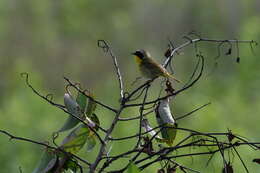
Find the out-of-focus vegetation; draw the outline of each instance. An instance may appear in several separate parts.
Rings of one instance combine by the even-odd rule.
[[[49,105],[31,92],[20,77],[20,72],[28,72],[33,86],[43,93],[53,93],[55,101],[61,103],[64,92],[64,86],[63,75],[80,82],[85,87],[91,89],[99,100],[116,107],[118,103],[118,93],[113,66],[110,57],[104,56],[103,52],[97,47],[97,39],[107,39],[111,44],[120,64],[126,88],[131,89],[130,84],[139,74],[130,53],[135,50],[141,48],[148,49],[160,62],[167,45],[168,37],[177,44],[183,43],[182,36],[193,30],[202,33],[203,37],[226,39],[243,39],[260,41],[260,0],[245,1],[239,0],[217,1],[212,2],[204,1],[159,1],[155,0],[135,1],[129,1],[63,0],[56,1],[50,0],[5,0],[0,2],[0,128],[18,135],[41,141],[50,140],[52,132],[59,129],[67,117],[64,113]],[[222,55],[218,60],[218,68],[213,68],[214,58],[217,54],[217,45],[203,43],[198,45],[207,61],[206,70],[202,79],[199,84],[183,94],[178,96],[172,105],[172,109],[176,116],[189,112],[194,108],[210,101],[212,104],[203,110],[180,122],[178,126],[193,128],[199,131],[210,132],[222,132],[231,129],[233,133],[242,135],[253,141],[259,141],[260,103],[260,95],[258,91],[260,87],[259,58],[260,53],[259,48],[255,47],[253,55],[248,44],[239,45],[240,56],[241,60],[240,64],[236,63],[236,57],[235,48],[231,56],[225,56],[226,49],[222,48]],[[33,144],[15,141],[9,141],[6,136],[0,135],[0,154],[1,172],[18,172],[21,165],[23,172],[31,172],[38,161],[42,148]],[[185,81],[195,65],[195,58],[194,51],[192,47],[184,50],[184,54],[177,56],[174,62],[175,72],[179,79]],[[193,158],[178,161],[183,164],[207,172],[220,172],[222,163],[216,155],[209,166],[204,167],[208,157],[204,156],[199,159]],[[241,147],[239,151],[243,157],[249,169],[253,172],[259,171],[259,166],[252,162],[252,159],[260,156],[256,151]],[[120,136],[134,134],[138,126],[137,122],[126,123],[122,122],[117,126],[114,136]],[[102,125],[107,127],[113,117],[111,113],[98,107],[97,112]],[[130,145],[131,141],[113,144],[113,153],[118,153]],[[92,161],[97,152],[97,146],[94,151],[87,153],[83,151],[80,155],[86,159]],[[243,168],[238,159],[234,159],[233,165],[235,172],[244,172]],[[132,116],[137,114],[139,110],[129,110],[124,113],[125,116]],[[155,172],[159,165],[154,165],[146,172]],[[183,134],[177,134],[176,140],[181,139]],[[120,167],[120,163],[116,163],[113,167]]]

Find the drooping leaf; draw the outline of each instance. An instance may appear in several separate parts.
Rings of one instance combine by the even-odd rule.
[[[78,152],[84,145],[85,144],[90,132],[90,131],[86,125],[82,124],[81,125],[74,129],[63,141],[61,145],[61,148],[65,150],[67,152],[73,153],[74,154]]]
[[[137,166],[133,163],[131,162],[128,167],[126,171],[128,173],[140,173],[141,172]]]
[[[50,161],[42,172],[43,173],[51,173],[54,171],[52,171],[54,168],[58,163],[59,162],[58,157],[56,157],[51,160]]]
[[[87,152],[89,152],[95,147],[96,143],[96,137],[93,133],[93,135],[89,136],[86,141]]]
[[[85,113],[86,109],[87,101],[87,97],[83,94],[80,92],[78,92],[77,96],[76,101],[80,107],[82,113]]]
[[[100,122],[98,118],[94,112],[96,108],[97,105],[95,101],[94,102],[94,97],[92,93],[89,93],[88,104],[87,103],[86,114],[86,121],[85,121],[88,125],[92,127],[96,130],[98,130],[98,128],[100,124]]]
[[[84,113],[82,111],[86,105],[85,101],[84,100],[83,94],[79,93],[77,97],[78,103],[77,103],[71,95],[67,93],[65,93],[64,98],[64,102],[65,106],[69,113],[82,119],[84,119]],[[58,132],[62,132],[70,129],[76,126],[80,121],[72,116],[70,114],[69,116],[62,127]]]
[[[55,164],[50,165],[49,166],[50,162],[54,162],[51,160],[55,159],[53,160],[57,159],[57,156],[53,153],[50,151],[45,151],[42,155],[42,156],[39,162],[33,172],[34,173],[43,173],[43,172],[47,167],[48,166],[51,170]]]
[[[68,111],[69,112],[74,115],[78,117],[79,117],[83,114],[82,113],[80,106],[70,94],[66,93],[64,95],[64,102],[65,106]]]
[[[91,117],[91,116],[94,112],[96,108],[97,104],[96,103],[93,99],[94,99],[94,97],[91,93],[89,96],[91,97],[89,98],[87,107],[86,114],[87,117]]]
[[[163,141],[167,143],[169,146],[173,146],[172,145],[176,136],[177,131],[176,127],[177,129],[177,124],[175,123],[176,124],[171,125],[173,124],[164,124],[163,127],[164,127],[161,131],[163,139],[164,139]]]

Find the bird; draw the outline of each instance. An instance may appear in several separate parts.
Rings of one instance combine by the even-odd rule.
[[[142,75],[147,78],[152,79],[162,76],[162,77],[171,78],[178,82],[181,82],[173,76],[161,65],[154,60],[151,56],[149,52],[142,49],[138,50],[137,50],[131,54],[135,56],[136,63],[138,64],[138,65]]]

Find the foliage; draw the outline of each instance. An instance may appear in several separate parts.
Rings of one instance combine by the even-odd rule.
[[[170,105],[170,98],[173,99],[181,93],[189,89],[198,82],[202,75],[205,63],[204,57],[201,52],[196,52],[196,56],[198,60],[197,64],[190,78],[181,88],[177,89],[173,88],[172,83],[167,79],[164,86],[160,89],[165,89],[165,96],[160,93],[158,97],[148,99],[149,93],[156,78],[151,79],[129,92],[125,92],[123,81],[117,59],[107,42],[103,40],[98,40],[98,46],[111,56],[114,64],[119,85],[120,107],[116,109],[94,98],[93,94],[86,90],[82,90],[79,84],[73,82],[65,76],[64,78],[67,83],[64,98],[64,105],[53,102],[53,96],[49,94],[44,96],[31,85],[29,79],[29,75],[25,73],[21,74],[25,79],[27,86],[37,95],[52,105],[62,110],[70,115],[60,130],[53,135],[53,143],[56,147],[29,139],[15,136],[5,131],[0,131],[12,139],[26,141],[47,147],[40,162],[33,172],[37,173],[46,172],[46,173],[59,172],[63,172],[68,169],[73,172],[83,171],[83,168],[79,162],[85,163],[90,172],[102,172],[109,168],[117,172],[139,172],[149,167],[155,163],[160,162],[162,165],[157,172],[163,171],[166,166],[168,172],[177,172],[175,170],[200,172],[177,162],[175,158],[180,157],[210,155],[208,164],[217,152],[223,161],[223,172],[228,172],[233,171],[230,155],[228,155],[228,163],[224,151],[229,150],[234,151],[241,162],[246,172],[249,172],[247,166],[236,148],[242,145],[246,145],[251,146],[254,150],[259,150],[258,142],[251,142],[232,133],[231,131],[219,133],[209,132],[200,132],[192,129],[179,127],[177,126],[176,119],[171,112]],[[170,66],[174,53],[179,51],[182,48],[198,42],[219,42],[218,51],[220,51],[220,46],[226,42],[230,44],[230,51],[232,51],[232,43],[243,43],[254,44],[254,41],[226,40],[216,40],[198,37],[194,39],[186,36],[189,41],[175,48],[170,41],[163,67]],[[121,121],[130,121],[139,119],[139,129],[137,135],[133,135],[117,138],[111,136],[117,124]],[[110,156],[113,148],[107,149],[109,141],[111,143],[118,141],[127,141],[137,137],[133,149],[128,149],[124,148],[124,152]],[[114,118],[107,129],[102,127],[99,119],[95,113],[97,105],[105,109],[114,113]],[[96,156],[92,163],[76,155],[87,142],[87,151],[91,152],[97,143],[97,139],[100,146]],[[139,116],[121,119],[121,112],[129,107],[139,108]],[[114,170],[110,168],[113,162],[120,161],[125,155],[131,158],[128,163],[118,170]],[[145,116],[155,112],[158,125],[153,129]],[[60,145],[55,144],[60,133],[72,129],[70,133],[64,138]],[[201,147],[207,150],[203,152],[196,152],[186,153],[184,149],[192,147]],[[180,142],[176,143],[177,130],[191,133],[181,138]],[[178,122],[182,119],[204,107],[202,106],[178,118]],[[72,96],[71,89],[75,89],[77,93],[76,101]],[[174,151],[180,151],[185,152],[182,154],[174,154]],[[218,138],[227,136],[227,142]],[[101,130],[105,137],[100,136]],[[198,51],[196,45],[194,50]],[[101,167],[102,160],[105,161]],[[165,142],[169,147],[164,146]],[[144,132],[140,129],[144,127]],[[157,135],[161,132],[161,137]],[[147,137],[148,133],[152,137]],[[190,34],[199,36],[194,33]],[[235,139],[239,141],[234,142]]]
[[[43,102],[22,85],[18,74],[27,70],[33,80],[33,86],[43,93],[53,93],[55,102],[62,103],[63,95],[61,75],[69,76],[94,91],[97,99],[116,107],[118,106],[117,84],[114,80],[110,64],[109,58],[102,58],[96,47],[96,40],[103,38],[107,39],[113,43],[125,82],[127,91],[132,89],[131,83],[138,74],[135,69],[133,61],[129,56],[129,52],[137,48],[144,48],[149,50],[158,57],[161,57],[167,44],[166,40],[170,38],[176,43],[183,42],[181,35],[194,29],[207,36],[230,39],[258,39],[260,33],[258,28],[259,18],[258,1],[256,0],[246,2],[238,1],[234,4],[226,1],[218,1],[211,3],[200,1],[182,1],[178,2],[168,1],[127,1],[122,2],[116,1],[103,2],[87,0],[71,1],[66,0],[58,2],[50,1],[0,1],[0,42],[1,46],[0,57],[0,69],[1,75],[0,90],[0,123],[1,129],[5,129],[15,134],[42,141],[52,141],[51,133],[60,129],[67,118],[76,119]],[[175,98],[171,106],[173,113],[177,117],[209,101],[213,104],[195,115],[199,116],[178,121],[178,127],[187,127],[201,131],[219,132],[231,128],[233,133],[242,135],[254,141],[258,140],[259,104],[260,94],[256,92],[259,87],[259,62],[258,58],[259,50],[254,48],[254,55],[250,51],[250,46],[239,46],[240,58],[240,64],[235,63],[237,57],[234,43],[231,55],[225,55],[229,48],[225,44],[221,49],[221,56],[217,59],[218,67],[213,67],[217,53],[215,45],[199,44],[199,49],[206,57],[207,66],[204,72],[204,80],[188,91]],[[46,150],[27,143],[9,142],[4,136],[0,135],[0,145],[5,149],[0,151],[1,171],[6,172],[18,172],[19,167],[25,172],[31,172],[36,165],[40,154]],[[179,78],[184,79],[190,74],[194,64],[193,49],[184,49],[174,60],[174,70]],[[178,159],[182,164],[204,172],[223,170],[218,156],[214,156],[208,167],[204,167],[208,157],[194,158]],[[119,137],[138,133],[139,121],[132,122],[119,122],[112,135]],[[111,112],[98,107],[95,112],[102,126],[108,127],[113,117]],[[259,157],[257,153],[244,147],[239,149],[241,155],[251,155],[245,162],[249,163],[250,172],[257,172],[259,166],[251,162],[252,158]],[[94,148],[86,154],[88,139],[85,145],[78,155],[91,161],[96,157],[98,147]],[[122,146],[133,145],[133,139],[126,142],[113,143],[108,149],[112,148],[111,155],[123,152]],[[122,113],[123,118],[138,114],[139,110],[129,108]],[[129,159],[124,159],[111,165],[111,169],[120,169]],[[236,157],[232,165],[236,171],[245,170]],[[157,125],[156,119],[149,115],[149,120],[151,128]],[[179,141],[187,134],[178,131],[175,141]],[[147,168],[147,172],[152,172],[160,166],[158,163]],[[59,144],[69,131],[62,132],[57,140]],[[159,91],[157,83],[153,87],[153,91]],[[154,92],[150,92],[150,97],[158,97]],[[99,146],[99,141],[95,138],[97,146]],[[164,61],[163,57],[157,61]],[[216,7],[220,10],[211,10]]]

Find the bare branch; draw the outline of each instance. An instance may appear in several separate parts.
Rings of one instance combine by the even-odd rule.
[[[102,159],[103,154],[105,153],[105,149],[107,142],[109,139],[110,135],[114,129],[114,128],[118,121],[118,119],[121,113],[124,108],[124,107],[122,104],[121,106],[117,112],[111,124],[109,129],[107,131],[106,135],[104,139],[104,143],[101,144],[98,155],[97,155],[96,159],[93,164],[91,164],[89,173],[95,172],[95,170],[97,167],[99,163]]]
[[[75,84],[68,78],[64,76],[64,78],[68,83],[69,84],[78,91],[83,94],[88,98],[100,105],[105,108],[115,113],[117,112],[117,110],[107,105],[106,105],[99,101],[95,99],[94,99],[88,95],[83,91]]]
[[[249,43],[253,52],[252,45],[257,43],[255,41],[237,40],[220,40],[203,38],[199,35],[193,32],[185,36],[186,42],[176,47],[170,40],[168,49],[165,54],[166,58],[162,66],[166,68],[170,66],[170,70],[173,71],[171,65],[173,57],[176,52],[178,55],[181,50],[190,45],[194,45],[196,54],[198,61],[190,77],[182,87],[176,90],[171,85],[168,81],[163,81],[162,84],[166,83],[166,94],[161,97],[161,91],[157,99],[148,100],[149,96],[148,92],[155,79],[149,80],[136,87],[129,93],[124,91],[123,80],[118,63],[117,58],[106,40],[98,40],[98,47],[102,48],[104,52],[111,56],[119,85],[120,94],[120,105],[118,109],[113,108],[90,96],[75,83],[66,77],[64,78],[68,85],[72,87],[85,96],[104,108],[113,112],[114,116],[112,121],[108,129],[104,129],[99,124],[98,126],[105,135],[101,137],[96,130],[91,127],[85,122],[76,116],[68,112],[64,106],[53,102],[53,95],[51,94],[44,96],[31,86],[29,81],[27,72],[21,75],[26,78],[26,85],[31,88],[34,93],[52,105],[60,109],[89,127],[91,131],[93,131],[100,141],[100,147],[96,157],[92,163],[85,161],[88,167],[90,173],[99,172],[104,172],[115,161],[119,161],[124,157],[130,158],[129,162],[123,166],[120,170],[113,170],[109,172],[121,172],[127,169],[130,163],[134,163],[142,170],[155,163],[163,161],[164,164],[163,169],[167,166],[174,169],[177,168],[183,172],[200,172],[178,163],[173,159],[194,156],[210,155],[211,159],[215,153],[220,154],[223,161],[223,165],[227,165],[226,156],[225,152],[234,149],[245,169],[248,172],[247,166],[235,148],[244,145],[249,146],[256,150],[260,150],[259,142],[251,142],[238,136],[233,134],[229,131],[226,133],[205,133],[190,129],[178,127],[173,128],[179,132],[186,132],[190,133],[173,146],[164,147],[163,141],[158,140],[158,134],[163,129],[172,127],[158,126],[152,129],[153,133],[151,138],[147,135],[151,130],[142,131],[141,123],[146,115],[154,112],[154,105],[167,98],[175,96],[189,89],[196,84],[201,78],[204,70],[205,62],[205,58],[199,50],[198,45],[201,42],[216,43],[218,47],[218,56],[221,56],[221,49],[223,45],[228,45],[226,55],[232,54],[233,45],[236,44],[236,50],[237,62],[239,62],[239,43]],[[120,137],[111,137],[116,126],[119,121],[139,120],[139,126],[137,134]],[[136,142],[130,150],[111,156],[107,149],[109,143],[132,139],[137,138]],[[58,147],[53,147],[43,143],[20,137],[16,137],[5,131],[0,130],[0,132],[8,136],[12,139],[16,139],[33,143],[47,147],[57,151],[62,150]],[[132,117],[121,115],[123,111],[130,107],[139,108],[139,115]],[[177,118],[178,121],[211,104],[207,103]],[[208,150],[201,152],[197,152],[188,153],[184,152],[186,148],[202,147]],[[159,142],[161,146],[155,150],[153,146]],[[219,140],[226,136],[228,141]],[[72,155],[77,160],[82,159]],[[153,105],[148,109],[146,105]],[[183,153],[175,154],[177,151]],[[140,102],[133,102],[140,99]],[[198,38],[193,39],[194,36]],[[234,142],[235,139],[239,141]]]
[[[241,162],[247,173],[249,173],[249,171],[244,162],[240,155],[236,149],[235,146],[232,145],[232,146],[238,157]]]
[[[140,118],[140,115],[136,116],[127,118],[119,117],[119,121],[128,121],[135,120]],[[143,116],[145,116],[154,112],[155,108],[153,108],[153,109],[145,113],[143,113]]]
[[[143,99],[143,103],[139,110],[140,112],[140,116],[139,127],[139,131],[138,135],[139,134],[137,143],[135,147],[136,148],[138,148],[139,145],[141,140],[142,127],[143,115],[144,108],[144,104],[146,101],[148,92],[150,85],[146,85],[148,86],[145,88],[145,94]]]
[[[104,40],[98,40],[98,47],[102,48],[105,53],[109,52],[109,53],[113,60],[114,66],[115,67],[118,80],[119,84],[120,94],[121,102],[125,101],[124,100],[124,91],[122,78],[119,66],[118,65],[117,59],[108,43]]]
[[[174,54],[178,52],[180,50],[190,45],[191,44],[199,42],[206,42],[221,43],[225,42],[236,43],[250,43],[250,45],[253,43],[258,43],[252,40],[251,41],[245,40],[221,40],[215,39],[199,38],[201,37],[195,39],[191,39],[183,44],[173,49],[173,51],[172,51],[170,56],[166,59],[163,65],[163,67],[167,67],[169,64]]]
[[[93,131],[98,138],[101,143],[104,143],[102,139],[98,133],[97,134],[96,130],[83,120],[79,117],[74,115],[66,110],[65,106],[55,103],[51,100],[54,98],[49,96],[53,96],[49,94],[46,96],[44,96],[41,94],[30,84],[29,79],[29,75],[26,73],[22,73],[21,76],[24,77],[25,77],[26,83],[29,88],[31,88],[32,91],[37,95],[52,105],[60,109],[66,113],[73,117],[85,125],[92,131]],[[104,129],[96,124],[94,125],[98,126],[103,132],[104,130]],[[77,86],[72,85],[75,87]]]
[[[176,118],[176,120],[179,120],[184,118],[192,114],[205,107],[211,104],[210,102],[208,103],[207,103],[199,107],[188,113],[183,115]]]
[[[14,139],[16,140],[23,141],[39,145],[43,146],[47,148],[52,149],[56,151],[59,151],[69,156],[71,156],[88,165],[89,167],[90,163],[89,162],[71,153],[69,153],[60,148],[53,147],[43,142],[39,142],[34,140],[22,137],[15,136],[8,132],[3,130],[0,130],[0,133],[4,134],[10,137],[10,140]]]

